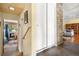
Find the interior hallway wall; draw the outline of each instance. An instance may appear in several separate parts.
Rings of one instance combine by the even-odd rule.
[[[26,6],[25,7],[20,16],[19,21],[19,25],[18,23],[19,29],[19,34],[18,32],[19,37],[18,38],[19,42],[18,47],[19,45],[19,51],[24,53],[22,54],[25,55],[27,55],[25,56],[31,55],[31,42],[32,36],[31,38],[32,33],[31,35],[31,29],[28,31],[24,39],[23,38],[23,37],[25,34],[29,26],[32,27],[31,22],[32,21],[31,16],[31,4],[29,3],[24,5]],[[28,11],[28,23],[26,24],[24,24],[24,12],[27,11]]]

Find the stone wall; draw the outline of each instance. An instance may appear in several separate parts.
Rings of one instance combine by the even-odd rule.
[[[63,14],[62,7],[60,3],[57,3],[56,7],[56,11],[57,21],[57,45],[61,44],[63,41],[62,37],[63,33]]]

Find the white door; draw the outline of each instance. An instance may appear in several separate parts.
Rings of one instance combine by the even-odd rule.
[[[35,12],[36,16],[35,14],[36,21],[35,24],[36,22],[35,28],[36,26],[36,49],[37,53],[45,48],[46,48],[47,43],[45,42],[47,42],[46,39],[46,4],[45,3],[41,4],[43,3],[39,4],[35,4],[36,6],[35,5],[36,9],[36,14]]]

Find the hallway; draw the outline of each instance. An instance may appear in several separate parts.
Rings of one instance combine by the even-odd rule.
[[[79,44],[69,43],[71,42],[65,42],[64,44],[57,47],[53,47],[46,50],[37,54],[37,56],[79,56]]]
[[[1,30],[0,35],[0,55],[3,56],[22,56],[23,55],[27,56],[30,55],[28,56],[33,55],[30,53],[32,53],[31,49],[32,45],[31,47],[32,41],[31,43],[32,38],[32,34],[31,36],[32,31],[31,27],[33,26],[31,22],[32,22],[32,7],[31,9],[32,5],[31,3],[0,3],[0,9],[1,7],[0,14],[0,18],[1,16],[0,23],[1,27],[0,25],[0,32]],[[30,26],[30,30],[29,28]]]

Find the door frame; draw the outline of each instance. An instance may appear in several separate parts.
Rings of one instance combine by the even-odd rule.
[[[4,30],[3,32],[4,28],[4,20],[2,16],[1,19],[1,32],[2,36],[1,34],[2,42],[2,50],[1,57],[4,53]]]
[[[1,55],[3,56],[4,52],[4,20],[6,19],[2,18],[1,23],[2,21],[1,25],[2,37],[2,51]],[[16,49],[18,50],[18,29],[17,32],[17,45]],[[17,29],[18,27],[18,22],[17,24]]]

